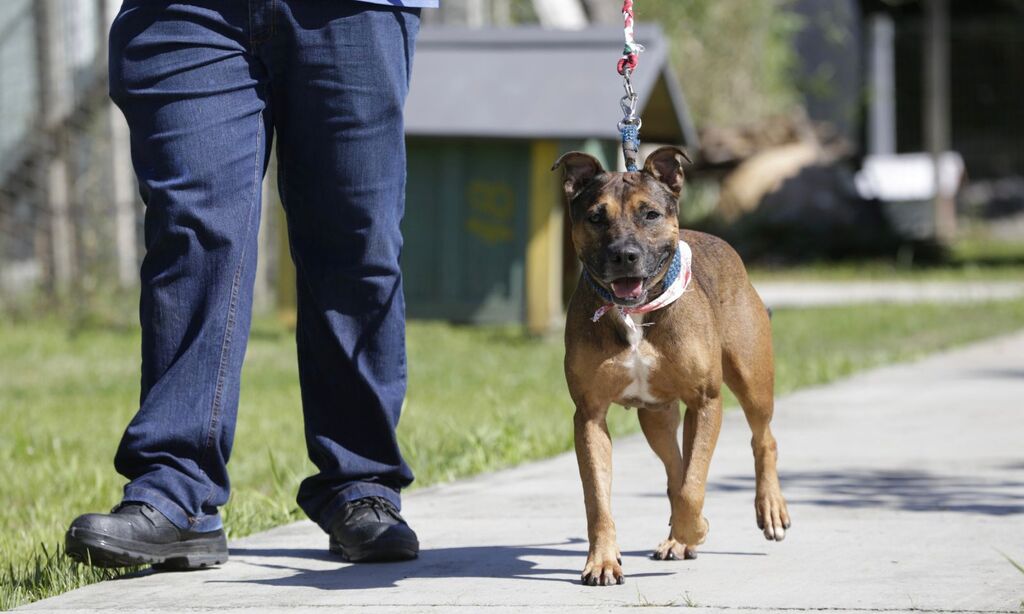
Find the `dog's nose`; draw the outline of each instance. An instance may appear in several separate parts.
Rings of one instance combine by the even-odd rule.
[[[640,250],[635,247],[624,247],[617,250],[613,250],[611,254],[611,261],[615,264],[634,264],[640,259]]]

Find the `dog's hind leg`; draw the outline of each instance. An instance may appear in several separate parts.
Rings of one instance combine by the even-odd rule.
[[[735,351],[725,353],[723,364],[723,376],[726,383],[737,397],[743,409],[752,433],[751,443],[754,457],[756,483],[755,510],[757,526],[763,531],[767,540],[782,541],[791,523],[785,500],[781,492],[777,471],[777,444],[770,427],[774,409],[773,391],[774,375],[770,334],[754,343],[737,344]]]
[[[676,515],[682,491],[685,469],[679,438],[680,414],[677,401],[666,406],[653,409],[638,409],[638,417],[643,432],[651,448],[664,464],[667,477],[667,490],[673,519]],[[695,552],[673,538],[671,531],[668,538],[659,545],[652,554],[653,558],[661,560],[671,560],[689,558],[695,558]]]
[[[683,421],[683,444],[682,449],[684,472],[684,478],[672,519],[672,538],[686,545],[691,557],[695,556],[696,546],[704,542],[710,526],[702,514],[705,497],[707,477],[712,456],[720,432],[722,420],[722,401],[716,387],[714,396],[707,390],[702,393],[695,391],[694,398],[684,398],[687,407]]]

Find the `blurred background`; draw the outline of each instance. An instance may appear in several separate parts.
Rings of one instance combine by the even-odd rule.
[[[756,269],[863,261],[907,270],[938,265],[1015,265],[1024,257],[1024,109],[1019,75],[1024,73],[1024,2],[1017,0],[691,0],[676,2],[650,0],[637,4],[638,40],[647,46],[636,75],[646,149],[664,143],[686,146],[692,158],[682,215],[685,226],[712,231],[729,239]],[[556,328],[577,273],[551,162],[562,152],[580,148],[599,156],[608,168],[622,167],[616,124],[621,83],[613,69],[622,41],[620,4],[609,0],[444,0],[441,10],[425,11],[408,108],[409,179],[404,263],[410,316],[461,322],[526,324],[534,333]],[[76,319],[130,317],[140,258],[142,208],[131,169],[126,125],[106,94],[106,28],[119,6],[115,0],[5,0],[0,25],[0,309],[8,313],[51,311]],[[266,182],[256,294],[258,310],[288,314],[295,300],[272,167]]]
[[[646,46],[633,80],[640,100],[642,154],[661,144],[684,146],[692,158],[681,208],[683,226],[722,235],[745,256],[756,288],[772,308],[777,395],[1024,327],[1024,0],[636,0],[637,40]],[[618,130],[622,81],[614,69],[623,47],[621,0],[442,0],[442,9],[424,11],[407,110],[409,169],[403,262],[408,309],[409,390],[398,435],[420,487],[571,450],[573,410],[562,375],[564,307],[579,276],[553,161],[566,150],[587,150],[610,169],[623,167]],[[0,0],[0,418],[0,494],[0,610],[118,574],[74,565],[61,555],[64,529],[77,513],[107,510],[118,501],[123,481],[110,464],[122,431],[139,405],[138,269],[142,255],[142,215],[123,118],[107,97],[105,40],[117,0]],[[246,356],[225,523],[231,538],[302,518],[293,493],[312,467],[305,455],[294,342],[294,279],[272,165],[265,181],[254,320]],[[612,411],[608,426],[615,436],[638,431],[632,412]]]

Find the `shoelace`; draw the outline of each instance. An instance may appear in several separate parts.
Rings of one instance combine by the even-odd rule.
[[[349,516],[364,508],[368,508],[376,513],[378,519],[383,520],[382,514],[388,516],[397,521],[401,521],[402,519],[396,507],[393,503],[386,499],[381,497],[367,497],[356,500],[352,503],[350,509]]]

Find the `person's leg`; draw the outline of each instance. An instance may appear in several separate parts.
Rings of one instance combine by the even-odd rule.
[[[419,13],[356,2],[319,2],[288,0],[282,3],[271,63],[272,96],[278,133],[279,183],[286,211],[298,287],[297,344],[308,453],[319,472],[302,483],[297,500],[307,515],[326,530],[347,503],[367,497],[381,497],[399,507],[399,490],[411,483],[413,475],[401,456],[395,432],[406,389],[405,312],[399,258],[402,242],[399,225],[403,214],[406,170],[403,116]]]
[[[264,70],[250,52],[252,32],[246,3],[209,0],[174,2],[127,1],[113,24],[110,39],[111,96],[124,112],[130,128],[133,163],[145,204],[145,254],[141,272],[142,375],[140,408],[124,434],[115,459],[116,469],[130,480],[124,491],[124,500],[150,504],[180,528],[210,532],[222,526],[217,509],[228,501],[229,483],[226,465],[230,454],[238,401],[240,373],[249,329],[262,178],[266,167],[270,128],[264,97]]]

